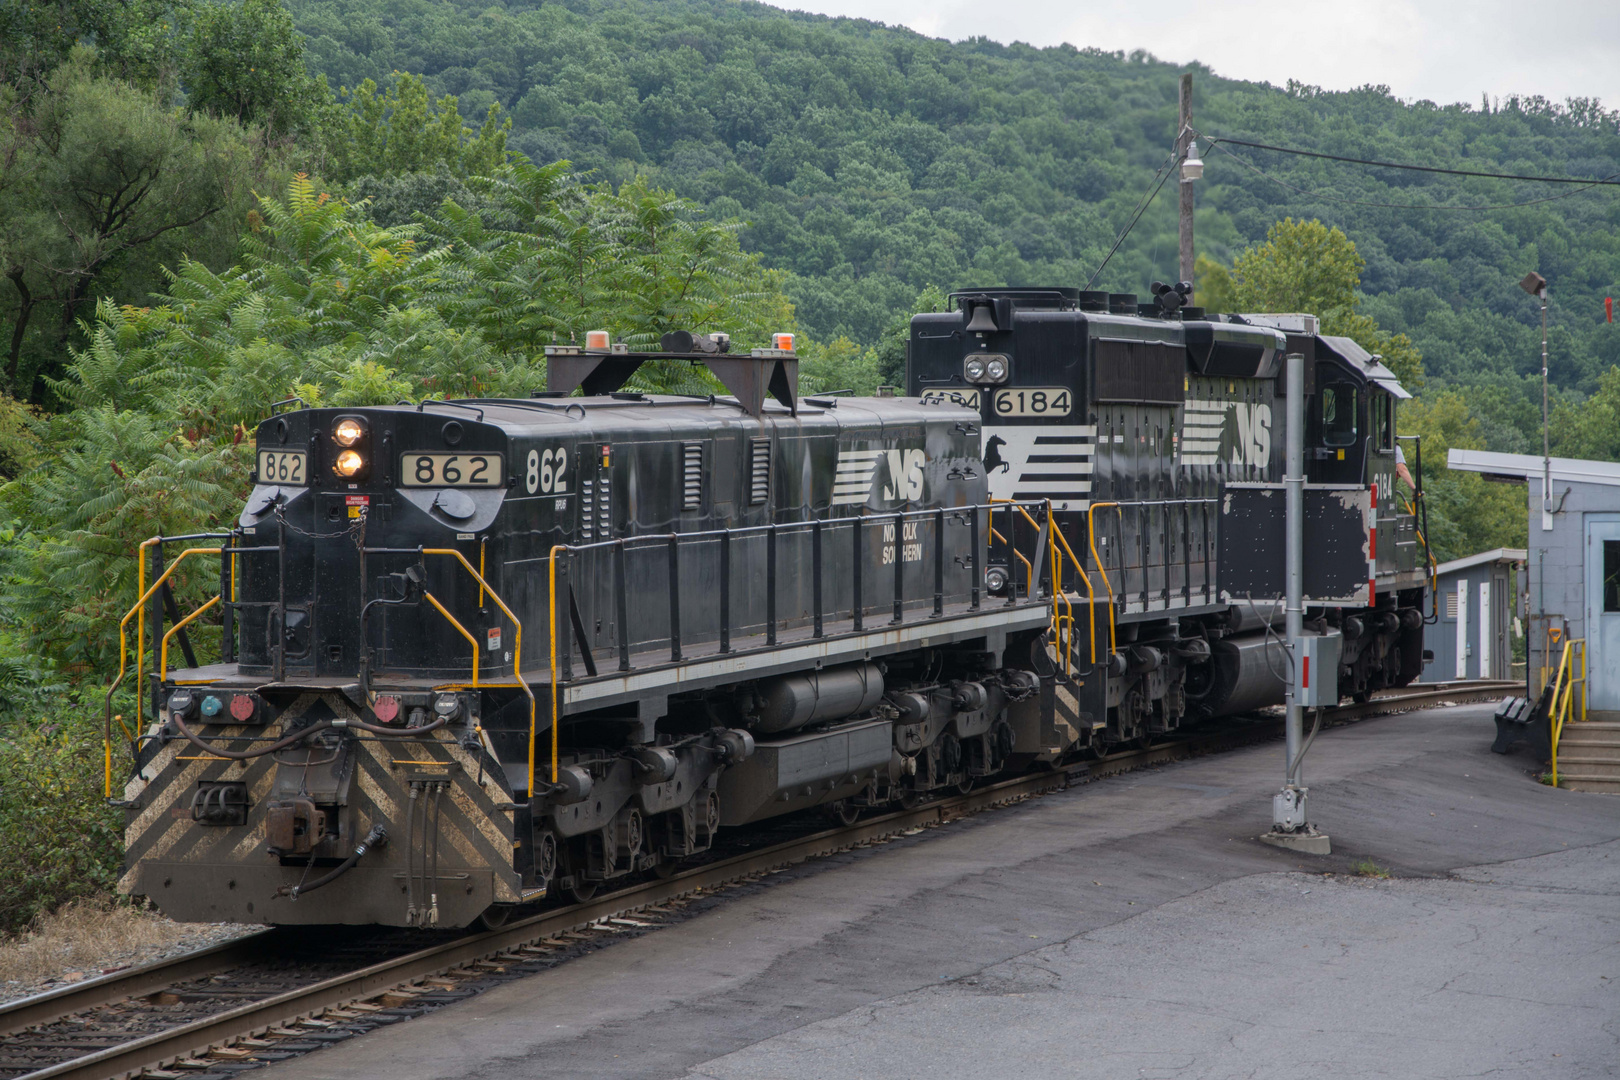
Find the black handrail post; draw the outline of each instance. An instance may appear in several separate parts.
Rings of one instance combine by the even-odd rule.
[[[945,512],[943,507],[935,510],[935,543],[934,559],[935,563],[934,586],[934,603],[932,617],[939,618],[943,616],[944,596],[944,551]]]
[[[1007,542],[1008,552],[1007,567],[1009,578],[1006,604],[1013,607],[1017,602],[1017,562],[1016,533],[1017,527],[1016,504],[1009,502],[1007,506],[1008,525],[1007,530]],[[1033,596],[1034,581],[1027,581],[1027,586],[1030,591],[1029,595]]]
[[[777,566],[777,528],[774,522],[768,526],[767,535],[766,569],[767,573],[766,606],[766,647],[774,647],[777,642],[777,606],[776,602]]]
[[[982,573],[979,560],[980,534],[979,507],[975,505],[970,509],[971,527],[969,562],[971,593],[971,610],[980,609],[980,589]]]
[[[671,660],[678,663],[682,660],[680,615],[679,586],[678,576],[679,572],[679,534],[671,533],[669,537],[668,559],[669,563],[670,634],[671,648]]]
[[[230,591],[230,577],[229,570],[235,535],[234,531],[222,542],[221,551],[219,591],[221,611],[221,628],[220,661],[227,664],[234,661],[233,636],[233,598]]]
[[[894,554],[895,578],[893,624],[903,623],[903,569],[905,549],[904,538],[905,515],[903,511],[896,513]]]
[[[277,517],[278,585],[278,619],[274,674],[277,681],[285,679],[285,659],[287,626],[286,583],[286,524],[284,516],[278,507]]]
[[[631,669],[628,619],[626,549],[625,540],[621,538],[615,542],[614,555],[615,570],[616,614],[618,625],[619,653],[619,671],[627,671]]]
[[[557,632],[560,636],[559,647],[559,680],[565,682],[570,681],[572,677],[572,664],[571,647],[573,639],[571,610],[558,618]],[[567,597],[571,601],[571,584],[569,571],[572,565],[573,551],[567,551],[568,560],[559,567],[559,598]],[[581,648],[588,648],[587,642],[581,642]]]
[[[719,538],[720,550],[720,609],[719,650],[722,655],[730,652],[730,588],[731,568],[730,529],[722,532]]]
[[[822,523],[820,517],[813,517],[812,522],[812,556],[813,570],[812,574],[813,596],[813,637],[818,638],[823,637],[822,578]]]
[[[864,562],[862,546],[863,534],[863,521],[859,507],[856,514],[850,518],[853,544],[852,576],[852,625],[854,631],[859,632],[863,629],[863,566]]]

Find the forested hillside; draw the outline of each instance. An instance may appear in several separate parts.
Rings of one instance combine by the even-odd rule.
[[[815,335],[871,343],[922,287],[1002,282],[1084,284],[1168,153],[1174,135],[1178,68],[1139,54],[930,40],[910,32],[721,0],[479,0],[288,0],[309,42],[309,64],[339,87],[399,71],[421,73],[436,93],[456,94],[470,116],[498,103],[514,122],[508,145],[540,162],[564,157],[609,179],[642,174],[725,215],[747,220],[741,242],[784,271],[802,325]],[[1620,356],[1620,335],[1604,324],[1602,298],[1620,288],[1620,187],[1590,190],[1369,168],[1230,146],[1207,152],[1197,220],[1200,253],[1225,263],[1286,215],[1341,226],[1364,258],[1365,310],[1388,330],[1408,332],[1421,351],[1432,387],[1469,387],[1493,447],[1525,450],[1540,437],[1519,378],[1539,368],[1538,311],[1515,283],[1536,268],[1553,284],[1552,378],[1563,390],[1589,393]],[[1533,96],[1471,105],[1404,104],[1377,87],[1336,94],[1293,83],[1282,89],[1228,80],[1198,71],[1194,125],[1204,133],[1363,158],[1513,174],[1605,177],[1620,172],[1620,119],[1594,102],[1553,103]],[[1173,277],[1176,250],[1173,182],[1146,213],[1096,286],[1144,291],[1151,279]]]

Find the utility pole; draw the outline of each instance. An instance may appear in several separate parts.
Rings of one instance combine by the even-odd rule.
[[[1192,180],[1184,174],[1179,189],[1179,280],[1190,283],[1194,281],[1194,193]],[[1180,79],[1179,124],[1176,147],[1178,162],[1186,160],[1193,141],[1191,125],[1193,74],[1188,72],[1182,74]]]
[[[1519,283],[1521,289],[1540,300],[1542,333],[1543,440],[1544,444],[1542,525],[1543,531],[1551,531],[1553,527],[1553,511],[1551,499],[1550,478],[1549,390],[1548,385],[1548,299],[1547,281],[1538,273],[1532,270]]]

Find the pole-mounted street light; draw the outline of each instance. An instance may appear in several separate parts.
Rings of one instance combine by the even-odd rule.
[[[1543,435],[1544,447],[1543,494],[1543,531],[1549,531],[1552,527],[1552,506],[1550,496],[1550,447],[1548,393],[1548,362],[1547,283],[1544,277],[1532,270],[1518,284],[1528,294],[1539,298],[1541,306],[1542,338]]]

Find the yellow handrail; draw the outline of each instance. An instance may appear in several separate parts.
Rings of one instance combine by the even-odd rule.
[[[1094,523],[1094,513],[1101,508],[1115,508],[1122,518],[1123,511],[1119,502],[1091,503],[1087,513],[1088,533],[1088,542],[1094,563],[1102,577],[1109,596],[1109,631],[1110,653],[1117,651],[1115,619],[1115,597],[1106,569],[1101,560],[1096,547]]]
[[[1062,630],[1064,619],[1058,608],[1059,598],[1067,606],[1069,627],[1073,626],[1072,603],[1062,590],[1060,563],[1057,557],[1057,544],[1049,540],[1051,582],[1053,587],[1053,610],[1052,623],[1055,645],[1065,657],[1065,674],[1072,670],[1063,647]],[[1039,532],[1041,524],[1028,512],[1027,508],[1013,500],[1002,500],[991,497],[989,503],[1009,503]],[[1057,531],[1050,500],[1045,501],[1049,535],[1055,535]],[[1034,587],[1035,576],[1032,563],[1015,551],[1028,567],[1032,592]],[[993,537],[1001,538],[992,524],[991,531]]]
[[[167,667],[167,653],[170,640],[175,634],[221,601],[221,597],[216,595],[210,599],[172,627],[165,633],[161,641],[160,658],[159,683],[163,682],[166,677]]]
[[[513,675],[517,686],[530,701],[530,722],[528,764],[528,789],[531,799],[534,793],[535,743],[537,736],[537,700],[521,673],[522,647],[522,623],[487,582],[483,575],[457,549],[423,549],[423,555],[450,556],[457,560],[479,585],[481,598],[486,594],[514,625]],[[551,782],[557,782],[558,762],[558,748],[554,723],[552,743]],[[478,645],[474,639],[474,682],[476,687]]]
[[[478,657],[479,647],[477,640],[448,610],[443,604],[429,592],[424,589],[423,594],[424,598],[449,621],[452,626],[472,645],[472,687],[476,689],[480,688],[478,675],[479,669]]]
[[[1587,680],[1585,638],[1565,640],[1554,682],[1550,716],[1551,770],[1552,786],[1558,787],[1557,750],[1563,727],[1569,721],[1575,685],[1581,685],[1581,721],[1586,721],[1586,685]],[[1574,659],[1577,652],[1580,656],[1581,672],[1579,677],[1574,676]]]
[[[188,557],[197,554],[221,554],[221,548],[190,548],[182,552],[164,571],[150,587],[141,588],[139,599],[119,622],[120,665],[118,673],[106,692],[106,707],[104,717],[104,796],[111,797],[111,755],[110,746],[112,697],[127,671],[127,623],[140,612],[141,618],[138,623],[144,634],[144,605]],[[143,553],[139,559],[144,568],[144,549],[161,539],[154,537],[142,543],[139,548]],[[144,653],[144,646],[137,652],[137,665],[140,672]],[[144,586],[144,569],[138,579],[139,584]],[[143,712],[137,712],[137,725],[143,718]],[[140,693],[138,688],[136,700],[139,704]]]

